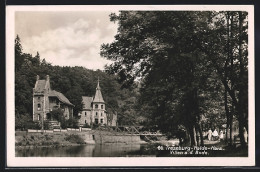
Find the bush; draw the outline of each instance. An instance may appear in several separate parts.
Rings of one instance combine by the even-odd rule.
[[[78,119],[72,117],[67,120],[65,118],[62,110],[60,109],[56,109],[52,111],[51,114],[52,117],[59,122],[60,122],[60,125],[62,129],[65,129],[69,127],[70,128],[79,128],[78,123]]]
[[[63,111],[59,108],[57,109],[56,109],[50,112],[50,113],[54,120],[58,120],[56,121],[60,122],[60,125],[62,129],[64,129],[68,127],[67,124],[66,120],[63,114]]]
[[[93,126],[93,129],[95,129],[99,127],[100,126],[102,125],[100,124],[96,124],[94,122]]]
[[[47,120],[48,121],[44,121],[44,130],[46,130],[50,129],[49,121]]]
[[[78,121],[78,120],[74,118],[71,118],[67,120],[66,119],[67,127],[72,128],[79,128]]]
[[[60,124],[60,125],[62,129],[66,129],[68,126],[67,127],[67,123],[64,117],[60,122],[59,120]]]
[[[83,125],[83,128],[91,128],[91,126],[87,123]]]
[[[50,112],[51,116],[56,120],[60,122],[64,119],[63,111],[59,108],[57,109],[56,109]]]
[[[70,135],[69,135],[64,138],[65,140],[70,142],[73,143],[81,144],[85,144],[84,140],[78,135],[72,134]]]
[[[15,117],[15,130],[19,130],[24,131],[28,129],[40,129],[41,127],[40,123],[39,122],[35,122],[33,121],[31,116],[28,114],[24,114],[26,115],[20,115]]]

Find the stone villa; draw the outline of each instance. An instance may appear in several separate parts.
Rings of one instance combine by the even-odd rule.
[[[62,109],[64,115],[66,119],[73,117],[73,109],[74,105],[61,93],[57,91],[51,89],[49,75],[47,75],[45,80],[40,80],[38,74],[34,89],[33,90],[33,121],[41,121],[43,117],[43,120],[53,120],[53,119],[50,113],[51,111],[59,108]]]
[[[115,113],[108,113],[106,109],[106,104],[102,96],[101,89],[99,84],[99,80],[98,79],[95,96],[93,97],[82,96],[83,110],[80,114],[79,112],[79,122],[80,126],[82,126],[86,124],[90,125],[93,124],[107,125],[112,126],[116,126],[117,118],[117,114]]]
[[[33,89],[33,121],[38,121],[47,120],[55,122],[50,112],[56,109],[60,108],[63,112],[65,119],[73,118],[73,109],[74,105],[61,93],[57,91],[51,89],[50,84],[50,78],[47,74],[46,79],[40,80],[38,74],[35,85]],[[101,89],[99,85],[99,79],[97,84],[95,96],[93,97],[82,96],[83,110],[79,114],[79,126],[83,126],[86,124],[90,125],[95,124],[107,125],[112,126],[116,126],[117,120],[117,114],[114,112],[109,114],[106,109],[106,104],[102,96]]]

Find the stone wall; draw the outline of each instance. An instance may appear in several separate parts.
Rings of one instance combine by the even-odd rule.
[[[86,144],[95,144],[95,141],[93,139],[93,135],[89,133],[77,133],[77,135],[79,135],[82,139],[83,137],[84,142],[86,142]]]
[[[140,143],[141,141],[140,136],[132,135],[134,136],[128,135],[103,135],[95,134],[94,137],[94,139],[96,143],[101,143],[99,144],[104,143]]]

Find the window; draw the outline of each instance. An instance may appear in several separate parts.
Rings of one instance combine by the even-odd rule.
[[[38,101],[40,101],[40,97],[38,97]]]
[[[101,109],[103,109],[103,105],[101,105]]]
[[[38,114],[38,118],[37,118],[39,122],[40,118],[40,114]]]
[[[98,124],[98,119],[96,118],[95,120],[95,124]]]
[[[86,119],[85,121],[85,125],[87,123]]]
[[[98,105],[96,103],[95,106],[96,110],[98,107]]]
[[[38,104],[38,110],[42,109],[41,108],[41,104]]]
[[[102,112],[101,115],[102,117]]]
[[[103,119],[100,119],[100,123],[103,124]]]
[[[85,117],[87,115],[86,111],[85,113]]]
[[[96,112],[96,116],[98,116],[98,112]]]

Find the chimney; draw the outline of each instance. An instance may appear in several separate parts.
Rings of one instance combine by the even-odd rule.
[[[39,79],[39,75],[37,75],[36,78],[37,82]]]
[[[49,75],[46,75],[46,80],[49,81]]]

